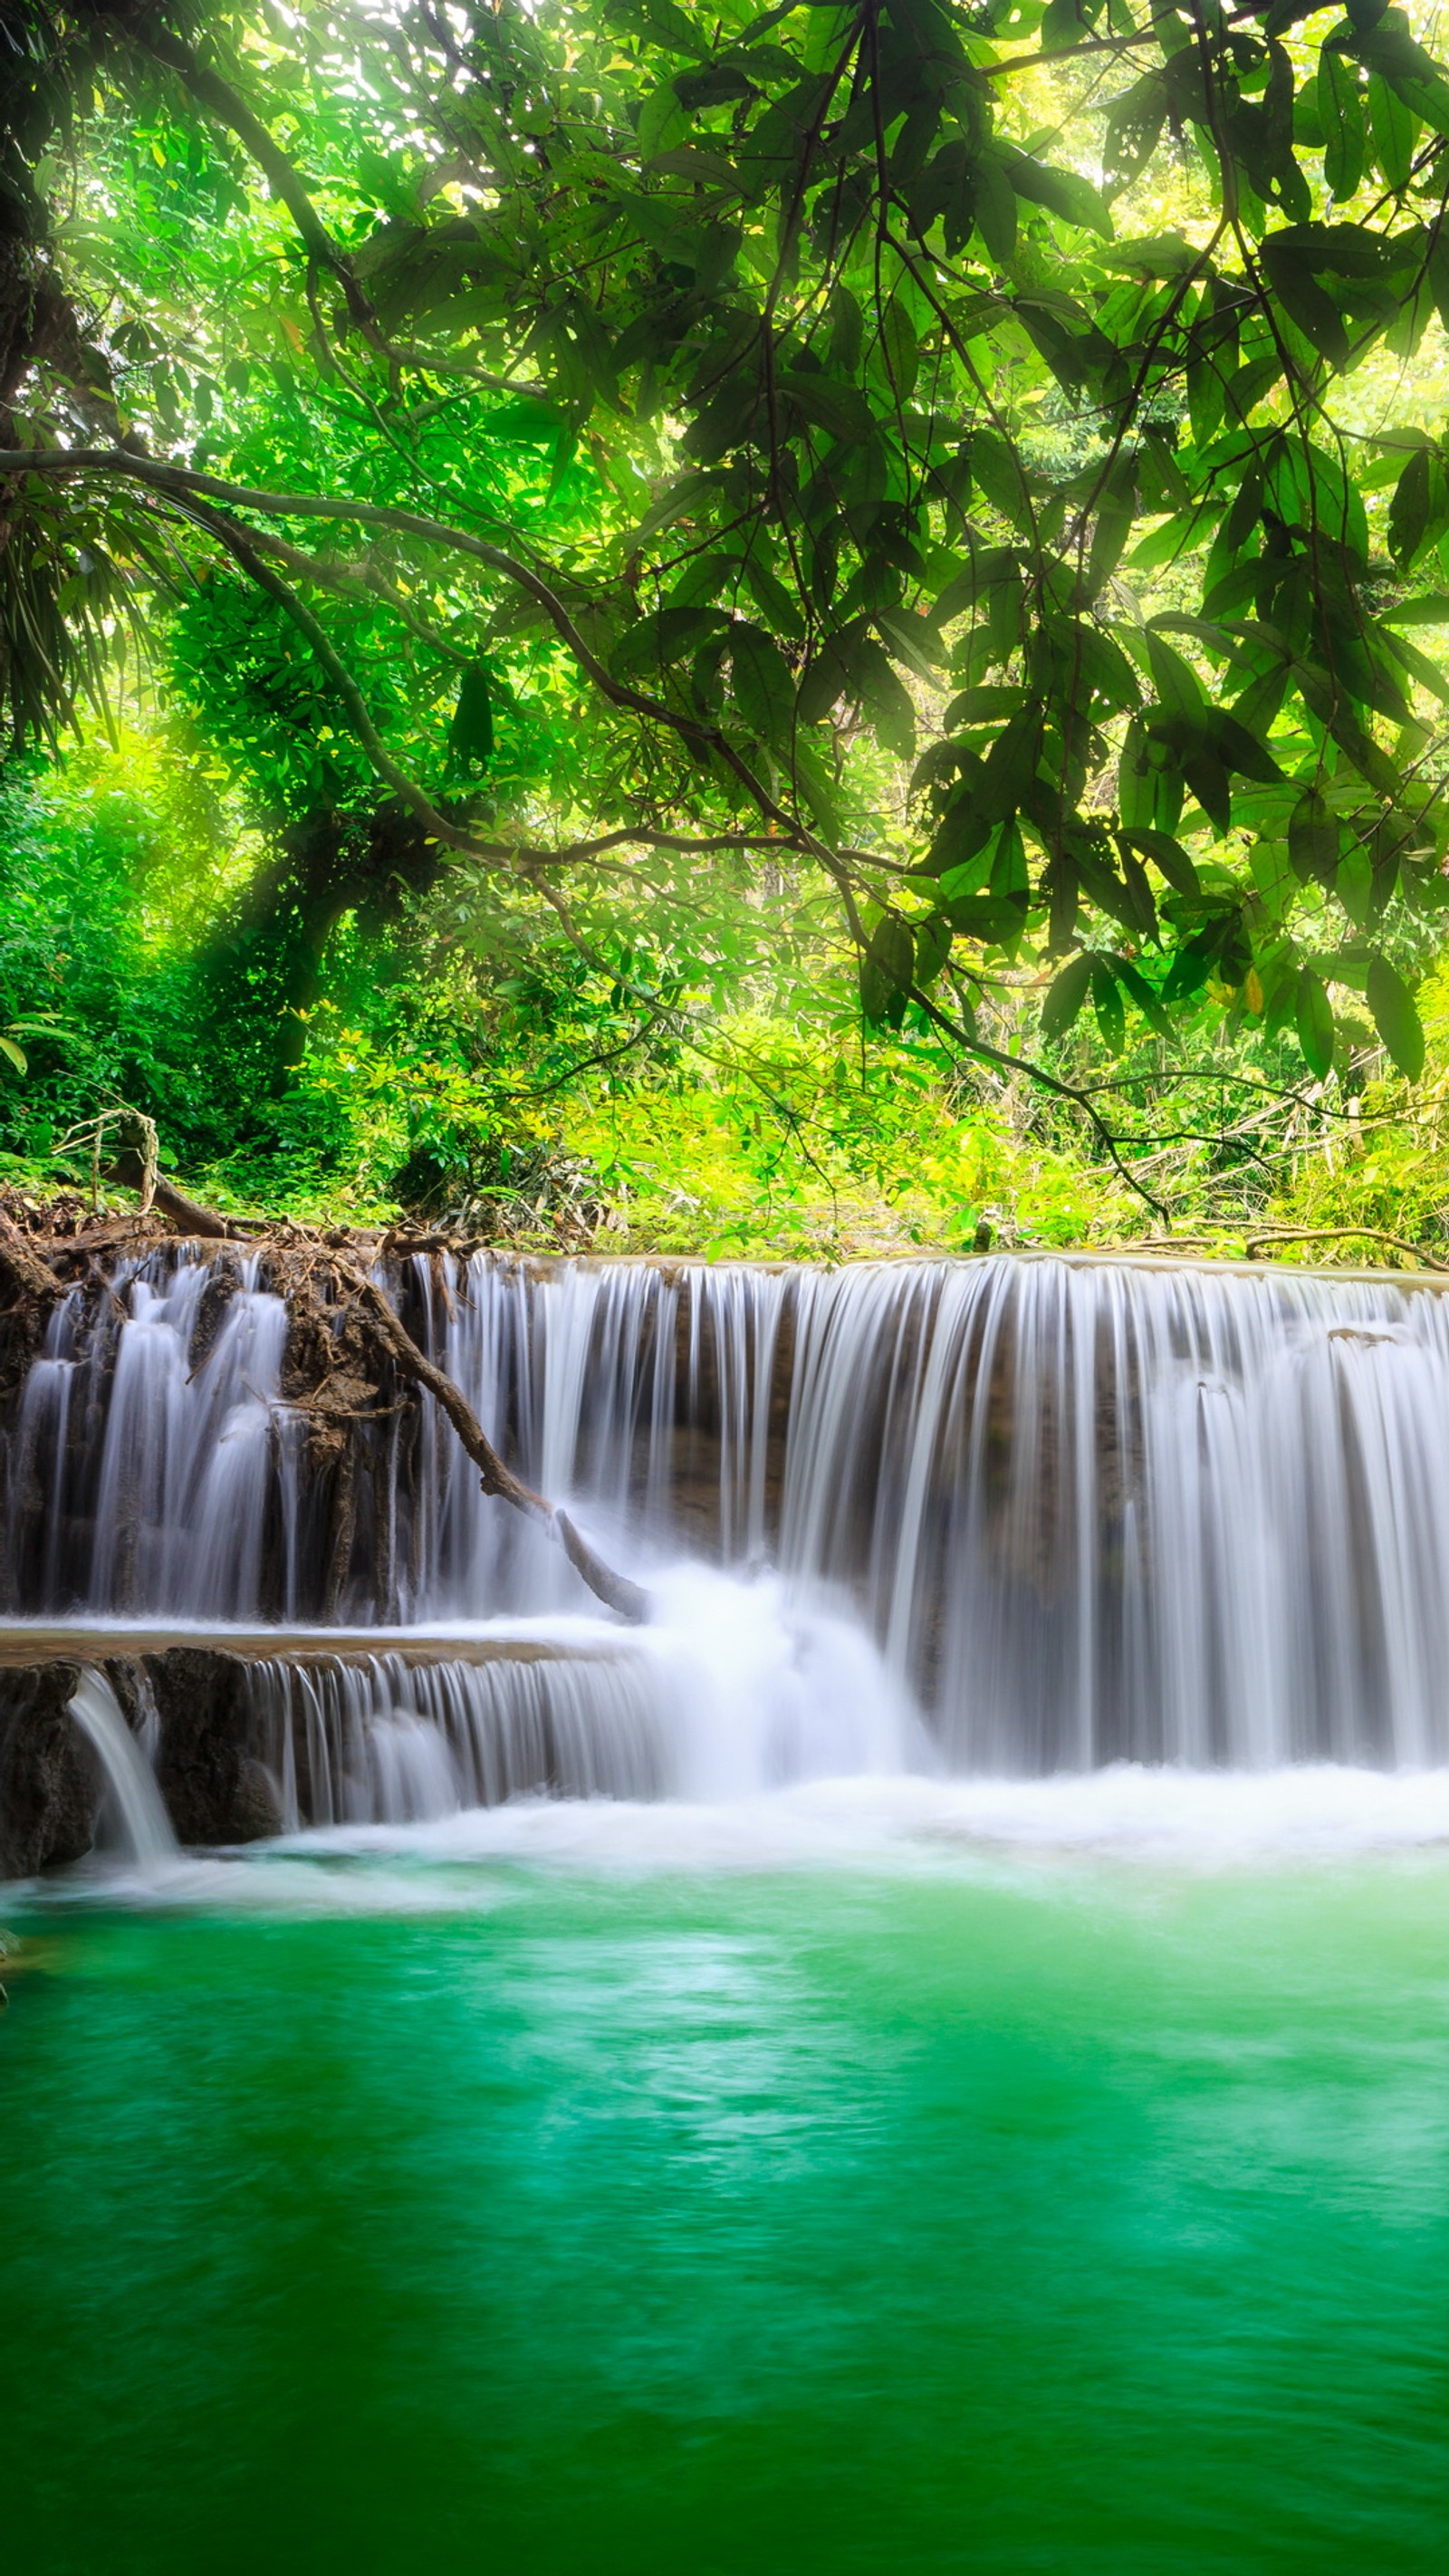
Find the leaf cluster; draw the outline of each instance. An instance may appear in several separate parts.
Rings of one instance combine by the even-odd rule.
[[[133,446],[84,444],[41,354],[31,372],[25,508],[137,516],[164,535],[193,585],[174,621],[174,679],[274,808],[348,804],[378,778],[516,904],[567,903],[601,831],[624,853],[728,834],[817,878],[856,962],[865,1020],[887,1030],[913,1020],[980,1052],[980,998],[1004,971],[1051,966],[1043,1033],[1058,1048],[1087,1006],[1109,1048],[1204,1005],[1292,1036],[1315,1077],[1344,1064],[1346,993],[1410,1077],[1423,1059],[1409,969],[1446,900],[1440,630],[1449,623],[1449,446],[1415,421],[1349,431],[1346,380],[1413,357],[1449,315],[1449,78],[1400,10],[1368,0],[1310,18],[1285,0],[1249,6],[867,0],[843,6],[459,6],[351,12],[95,13],[79,109],[68,19],[35,17],[53,100],[12,135]],[[658,900],[652,867],[621,854],[607,885],[625,927]]]

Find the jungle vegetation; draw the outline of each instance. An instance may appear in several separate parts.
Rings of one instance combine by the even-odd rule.
[[[734,1249],[1180,1232],[1372,1227],[1431,1253],[1449,1241],[1449,1177],[1440,1154],[1449,616],[1449,80],[1427,25],[1396,7],[929,0],[699,8],[680,0],[212,8],[0,0],[0,1139],[9,1176],[38,1185],[81,1169],[121,1103],[156,1120],[165,1154],[229,1205],[441,1220],[518,1237]]]

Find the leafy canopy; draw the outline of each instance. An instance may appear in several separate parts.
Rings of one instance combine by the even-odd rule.
[[[1008,964],[1051,967],[1042,1034],[1059,1041],[1088,1001],[1110,1046],[1136,1013],[1161,1032],[1201,997],[1296,1037],[1315,1076],[1335,1062],[1334,989],[1362,993],[1394,1064],[1415,1075],[1423,1044],[1403,960],[1446,894],[1439,629],[1449,625],[1449,447],[1410,417],[1395,380],[1449,314],[1449,79],[1398,8],[1071,0],[864,0],[857,7],[636,0],[207,11],[0,4],[31,71],[5,112],[9,305],[0,591],[4,683],[20,730],[61,714],[124,613],[168,596],[171,677],[276,815],[396,796],[490,898],[551,907],[582,954],[651,907],[699,931],[713,869],[781,871],[829,896],[871,1022],[919,1019],[985,1054],[972,1006]]]

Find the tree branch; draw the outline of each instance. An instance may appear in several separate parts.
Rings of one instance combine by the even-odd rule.
[[[340,497],[273,493],[116,450],[0,451],[0,472],[107,472],[134,479],[168,495],[182,513],[210,532],[299,628],[336,687],[359,739],[375,768],[443,844],[476,858],[521,857],[511,845],[484,844],[446,815],[386,751],[357,684],[311,612],[262,558],[247,532],[204,502],[211,498],[264,515],[322,517],[384,527],[453,549],[503,574],[537,600],[585,674],[611,703],[668,728],[695,747],[716,754],[739,781],[760,813],[792,847],[821,865],[835,886],[854,948],[863,956],[869,945],[848,863],[776,800],[722,731],[614,678],[591,652],[563,601],[532,567],[500,548],[422,514]],[[1081,1109],[1120,1176],[1166,1225],[1167,1210],[1133,1174],[1109,1128],[1085,1091],[1024,1058],[1014,1058],[969,1035],[918,990],[911,995],[934,1025],[963,1053],[1019,1073]],[[540,880],[538,889],[560,910],[553,893]]]
[[[286,205],[309,256],[330,271],[339,283],[354,323],[371,343],[380,344],[381,334],[377,318],[350,265],[324,225],[296,168],[237,90],[217,72],[202,64],[193,50],[169,31],[144,23],[156,13],[145,10],[126,29],[136,47],[176,76],[196,101],[237,137],[263,172],[275,195]]]
[[[481,1477],[483,1492],[502,1499],[557,1539],[589,1590],[632,1624],[644,1624],[649,1614],[648,1596],[641,1586],[611,1570],[593,1550],[567,1515],[517,1478],[492,1446],[459,1388],[414,1342],[381,1289],[367,1274],[335,1253],[330,1256],[338,1276],[365,1309],[401,1375],[433,1396]]]
[[[1053,1075],[1026,1058],[1012,1056],[967,1033],[933,1002],[925,992],[913,986],[909,997],[938,1028],[963,1052],[996,1064],[1010,1073],[1024,1073],[1042,1089],[1072,1102],[1085,1114],[1094,1132],[1122,1179],[1165,1225],[1170,1227],[1170,1213],[1135,1175],[1120,1152],[1117,1138],[1096,1110],[1088,1091]]]
[[[1434,1259],[1413,1243],[1392,1233],[1372,1227],[1347,1226],[1320,1228],[1277,1227],[1245,1233],[1246,1258],[1257,1259],[1261,1251],[1278,1243],[1339,1240],[1359,1240],[1385,1244],[1407,1254],[1422,1266],[1437,1273],[1449,1272],[1449,1264]]]

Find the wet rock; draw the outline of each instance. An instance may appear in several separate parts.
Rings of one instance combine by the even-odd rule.
[[[232,1844],[261,1839],[280,1830],[281,1822],[269,1777],[249,1749],[252,1713],[245,1663],[238,1657],[205,1648],[177,1648],[146,1659],[160,1730],[156,1770],[158,1786],[179,1840],[188,1844]]]
[[[22,1877],[81,1859],[93,1846],[101,1786],[94,1762],[67,1708],[80,1674],[76,1664],[57,1662],[29,1668],[0,1669],[0,1877]]]

